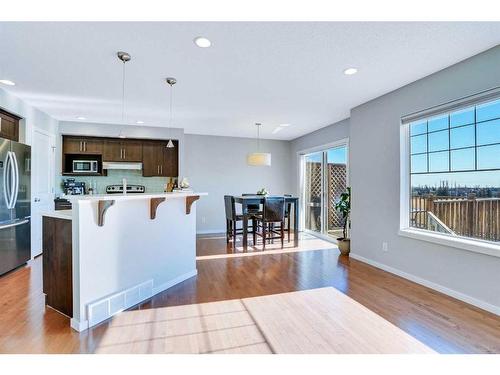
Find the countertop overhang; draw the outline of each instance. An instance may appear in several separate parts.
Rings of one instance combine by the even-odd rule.
[[[196,196],[205,196],[209,194],[205,192],[171,192],[173,193],[139,194],[110,194],[88,195],[82,195],[66,196],[64,197],[72,202],[89,201],[112,200],[118,201],[127,200],[136,200],[158,198],[173,199],[189,197]]]

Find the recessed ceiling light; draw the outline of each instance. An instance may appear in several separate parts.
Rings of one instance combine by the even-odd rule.
[[[286,123],[285,124],[281,124],[278,126],[283,127],[288,127],[291,125]]]
[[[11,86],[15,86],[15,82],[5,79],[1,79],[3,80],[0,80],[0,83],[6,85]]]
[[[358,69],[353,67],[351,67],[344,70],[344,72],[345,75],[352,75],[357,73],[358,71]]]
[[[144,121],[140,120],[136,121],[136,124],[144,124]]]
[[[82,116],[77,116],[76,119],[81,120],[85,120],[86,118]]]
[[[194,42],[198,47],[203,48],[207,48],[211,46],[211,42],[209,39],[199,36],[201,37],[196,37],[194,40]]]

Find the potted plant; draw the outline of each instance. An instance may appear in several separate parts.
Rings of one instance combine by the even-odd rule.
[[[338,244],[339,249],[342,255],[348,255],[350,251],[350,240],[348,237],[348,231],[349,219],[351,207],[350,202],[351,192],[351,188],[348,186],[346,192],[342,193],[339,200],[335,205],[336,210],[341,213],[343,221],[343,237],[337,238]]]
[[[267,192],[266,188],[263,188],[257,191],[257,195],[266,195],[268,194],[268,190]]]

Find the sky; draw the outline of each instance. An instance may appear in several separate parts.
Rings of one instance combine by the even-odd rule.
[[[327,150],[327,162],[330,163],[342,164],[346,164],[347,160],[347,149],[345,145],[340,147],[334,148]],[[322,152],[317,153],[311,154],[306,156],[308,162],[322,162]]]
[[[447,181],[451,184],[474,186],[481,186],[500,187],[500,100],[487,103],[423,120],[410,124],[411,160],[411,173],[426,173],[412,175],[412,186],[425,185],[433,186],[439,185],[440,181]],[[431,173],[435,172],[448,172],[451,171],[460,171],[460,173]],[[497,169],[492,171],[483,171],[487,169]]]

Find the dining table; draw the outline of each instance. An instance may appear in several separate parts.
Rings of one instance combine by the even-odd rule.
[[[248,207],[254,205],[259,205],[264,204],[264,199],[267,197],[283,197],[285,200],[285,204],[291,204],[293,211],[293,223],[294,243],[294,247],[298,247],[299,241],[299,225],[298,202],[298,197],[289,196],[263,195],[259,195],[250,195],[234,196],[235,203],[241,204],[241,209],[243,220],[243,250],[246,251],[248,247],[248,222],[251,218],[251,213],[249,213]],[[289,221],[291,217],[291,212],[290,214]]]

